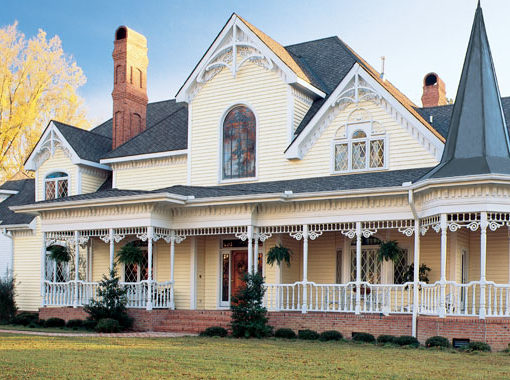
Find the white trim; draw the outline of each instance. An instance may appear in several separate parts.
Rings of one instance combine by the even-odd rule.
[[[236,101],[228,106],[220,118],[219,130],[218,135],[219,133],[218,166],[218,184],[233,183],[257,181],[259,172],[258,168],[259,162],[259,117],[254,107],[249,102],[243,101]],[[255,118],[255,175],[252,177],[247,177],[227,179],[223,179],[223,133],[224,121],[230,111],[237,107],[246,107],[252,112]]]
[[[103,164],[112,163],[116,163],[134,161],[152,159],[157,158],[170,157],[184,155],[188,155],[188,149],[183,149],[181,150],[166,151],[160,152],[143,154],[128,156],[119,157],[115,158],[102,159],[99,161]]]
[[[293,92],[291,87],[287,85],[287,118],[288,140],[287,144],[291,144],[294,134],[294,120],[295,106],[295,102]]]
[[[263,56],[274,62],[279,69],[283,72],[286,83],[295,83],[301,86],[320,97],[325,97],[324,93],[312,85],[298,77],[296,73],[285,63],[235,14],[233,14],[211,45],[194,69],[183,85],[176,94],[176,101],[190,103],[193,97],[190,91],[201,73],[210,63],[221,49],[224,41],[232,29],[234,34],[236,26],[254,42],[252,44],[261,52]],[[234,60],[238,57],[233,57]]]
[[[19,191],[13,190],[4,190],[0,189],[0,194],[10,195],[14,195],[19,193]]]
[[[76,188],[76,195],[78,195],[82,194],[82,173],[81,168],[79,165],[77,168]]]
[[[36,157],[45,149],[49,148],[43,146],[48,142],[50,142],[50,153],[48,158],[52,156],[57,148],[54,143],[56,140],[61,145],[66,154],[69,154],[69,157],[72,163],[76,165],[84,165],[110,171],[111,167],[87,160],[81,159],[73,148],[64,137],[52,120],[46,128],[38,142],[25,163],[25,169],[31,171],[36,171],[46,159],[41,162],[37,162]]]
[[[356,63],[340,83],[320,109],[314,116],[297,138],[288,146],[285,152],[286,159],[302,159],[307,152],[307,148],[303,146],[306,140],[318,136],[314,131],[319,128],[319,124],[326,123],[329,125],[333,119],[328,120],[327,116],[328,112],[332,112],[332,107],[350,82],[354,77],[358,76],[365,80],[386,103],[390,110],[386,108],[386,112],[390,113],[402,126],[415,139],[428,151],[433,154],[436,159],[440,160],[444,146],[444,143],[406,108],[390,93],[366,71],[363,67]],[[419,135],[418,137],[413,134],[411,128],[416,129]]]
[[[190,309],[194,311],[197,307],[197,299],[196,295],[197,281],[197,237],[192,235],[191,239],[191,243],[190,266]],[[175,278],[174,281],[175,284]]]
[[[190,186],[192,182],[192,104],[188,104],[188,120],[187,133],[188,137],[187,144],[188,151],[187,158],[187,178],[186,183],[189,187]]]

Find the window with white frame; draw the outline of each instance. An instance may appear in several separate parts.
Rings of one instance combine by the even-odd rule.
[[[355,110],[350,116],[346,125],[342,127],[337,131],[333,144],[333,173],[373,170],[383,169],[387,168],[387,161],[386,154],[387,146],[385,133],[378,128],[379,123],[373,121],[369,113],[363,110]]]
[[[69,194],[69,179],[67,174],[63,172],[53,172],[45,177],[44,184],[45,182],[45,199],[54,199],[63,197],[67,197]]]

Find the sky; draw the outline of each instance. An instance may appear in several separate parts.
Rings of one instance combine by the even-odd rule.
[[[423,78],[428,72],[436,72],[446,84],[447,97],[455,98],[477,0],[360,0],[282,1],[278,0],[234,1],[126,0],[46,1],[18,0],[3,3],[0,15],[0,26],[19,22],[18,29],[28,37],[35,35],[39,29],[45,30],[49,37],[57,35],[61,38],[65,53],[72,55],[87,77],[87,83],[78,90],[86,103],[91,121],[96,124],[109,118],[112,112],[113,62],[111,57],[115,29],[121,25],[125,25],[147,36],[149,50],[148,93],[150,102],[172,98],[234,11],[283,45],[287,45],[337,35],[348,44],[377,70],[381,70],[381,56],[385,57],[385,77],[417,104],[421,105]],[[502,96],[510,95],[510,45],[509,0],[482,0],[485,22]]]

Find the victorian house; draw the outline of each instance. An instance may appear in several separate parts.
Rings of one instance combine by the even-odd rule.
[[[510,344],[510,158],[507,120],[510,116],[510,99],[500,96],[481,9],[477,7],[455,103],[446,105],[445,85],[435,72],[424,76],[422,106],[418,107],[336,36],[284,47],[241,17],[233,13],[173,99],[148,104],[147,42],[144,36],[122,25],[115,33],[113,56],[113,118],[88,131],[65,124],[65,120],[50,122],[24,166],[34,173],[34,179],[8,182],[1,186],[0,228],[12,238],[18,307],[23,310],[40,310],[42,316],[76,317],[84,314],[81,307],[96,295],[98,281],[115,265],[129,296],[128,306],[138,329],[198,331],[210,325],[228,324],[230,300],[246,271],[261,272],[265,279],[265,303],[274,327],[338,329],[348,336],[354,331],[418,336],[421,341],[432,335],[488,341],[495,348]],[[118,249],[131,242],[142,248],[145,260],[136,266],[117,263]],[[266,252],[278,245],[291,249],[291,264],[267,265]],[[47,248],[64,245],[72,255],[68,262],[53,262]],[[400,252],[389,260],[380,259],[379,246],[395,240]]]

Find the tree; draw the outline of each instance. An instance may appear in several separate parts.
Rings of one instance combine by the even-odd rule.
[[[72,57],[64,53],[60,39],[57,35],[48,40],[44,30],[39,30],[37,36],[27,39],[17,28],[17,21],[13,24],[0,28],[0,180],[2,181],[23,170],[23,164],[37,142],[42,131],[52,119],[79,127],[87,127],[89,124],[86,118],[83,99],[75,91],[86,82],[86,78]]]
[[[113,319],[118,321],[121,328],[126,330],[132,326],[133,320],[128,316],[126,307],[127,301],[127,289],[121,287],[117,275],[115,268],[113,268],[108,275],[104,275],[98,286],[97,295],[97,299],[91,300],[89,304],[84,307],[84,311],[89,314],[89,319],[98,322],[103,319]]]
[[[272,327],[268,326],[267,310],[263,305],[263,299],[265,292],[263,277],[258,273],[252,274],[246,273],[243,279],[244,283],[236,295],[233,297],[231,306],[232,314],[232,319],[231,323],[232,333],[233,337],[242,337],[246,338],[253,337],[261,338],[270,335],[272,331]]]

